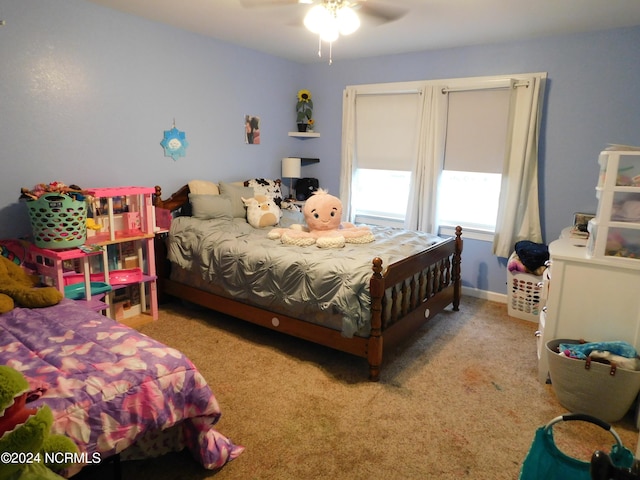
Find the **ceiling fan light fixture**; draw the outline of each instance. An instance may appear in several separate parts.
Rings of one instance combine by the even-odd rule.
[[[323,27],[320,32],[320,36],[321,40],[326,42],[331,43],[335,41],[339,38],[340,32],[340,28],[338,23],[335,18],[331,18]]]
[[[304,24],[307,29],[313,33],[317,34],[321,34],[326,25],[331,21],[331,13],[322,5],[316,5],[309,10],[304,19]]]
[[[349,7],[345,6],[337,10],[336,14],[336,18],[339,28],[340,34],[345,35],[349,35],[355,32],[360,26],[360,20],[358,16],[354,10]]]
[[[330,46],[330,56],[329,63],[332,64],[331,51],[331,44],[337,40],[340,35],[349,35],[356,31],[360,26],[360,20],[356,12],[350,7],[348,2],[340,0],[325,0],[321,4],[317,4],[308,11],[303,22],[306,28],[311,32],[319,35],[319,43],[318,56],[322,57],[322,41],[327,42]]]
[[[347,6],[337,6],[332,2],[325,4],[319,4],[311,8],[304,18],[304,25],[310,31],[321,36],[323,41],[331,42],[336,40],[340,34],[344,35],[348,35],[356,31],[360,26],[360,19],[354,10]]]

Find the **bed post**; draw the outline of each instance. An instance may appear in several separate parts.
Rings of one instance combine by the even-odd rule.
[[[370,280],[371,310],[371,329],[368,344],[367,358],[369,365],[369,377],[371,381],[378,381],[381,367],[383,350],[382,325],[382,299],[385,290],[384,283],[384,278],[382,274],[382,259],[376,256],[373,260],[373,274]]]
[[[161,186],[157,185],[155,187],[155,192],[154,196],[153,201],[154,206],[158,207],[162,205],[162,201],[161,196],[162,198],[162,191]]]
[[[455,251],[453,259],[453,281],[454,287],[453,310],[458,312],[461,295],[461,255],[463,248],[463,241],[461,237],[462,231],[462,227],[458,226],[455,229],[456,240],[455,238]]]

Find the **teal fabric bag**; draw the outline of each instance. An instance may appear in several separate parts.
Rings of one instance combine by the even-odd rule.
[[[593,417],[579,414],[569,414],[554,419],[545,426],[538,428],[535,434],[533,442],[523,463],[519,478],[521,480],[591,480],[590,469],[590,463],[570,457],[559,450],[554,441],[552,426],[560,421],[581,420],[596,424],[611,432],[617,443],[611,448],[610,457],[615,466],[623,468],[631,468],[634,461],[634,454],[623,446],[619,437],[611,426]]]

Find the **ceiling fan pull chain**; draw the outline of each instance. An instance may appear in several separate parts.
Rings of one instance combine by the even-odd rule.
[[[332,42],[329,42],[329,65],[332,65]]]
[[[320,35],[319,36],[318,55],[319,58],[323,57],[322,56],[322,39]]]

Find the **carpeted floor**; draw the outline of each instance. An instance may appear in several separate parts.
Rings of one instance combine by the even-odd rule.
[[[506,305],[464,297],[460,312],[445,311],[421,330],[414,340],[387,354],[380,383],[368,382],[366,361],[204,310],[173,304],[162,306],[159,321],[140,327],[142,332],[188,354],[212,387],[224,413],[217,428],[247,451],[216,473],[203,470],[184,452],[148,461],[123,462],[123,478],[186,479],[361,479],[516,479],[537,428],[566,411],[557,403],[551,386],[537,383],[535,324],[506,316]],[[570,455],[587,460],[596,448],[610,449],[614,438],[602,429],[578,421],[559,424],[554,430],[558,444]],[[635,451],[638,435],[631,415],[613,425],[627,447]],[[111,478],[111,468],[106,465],[76,478]]]

